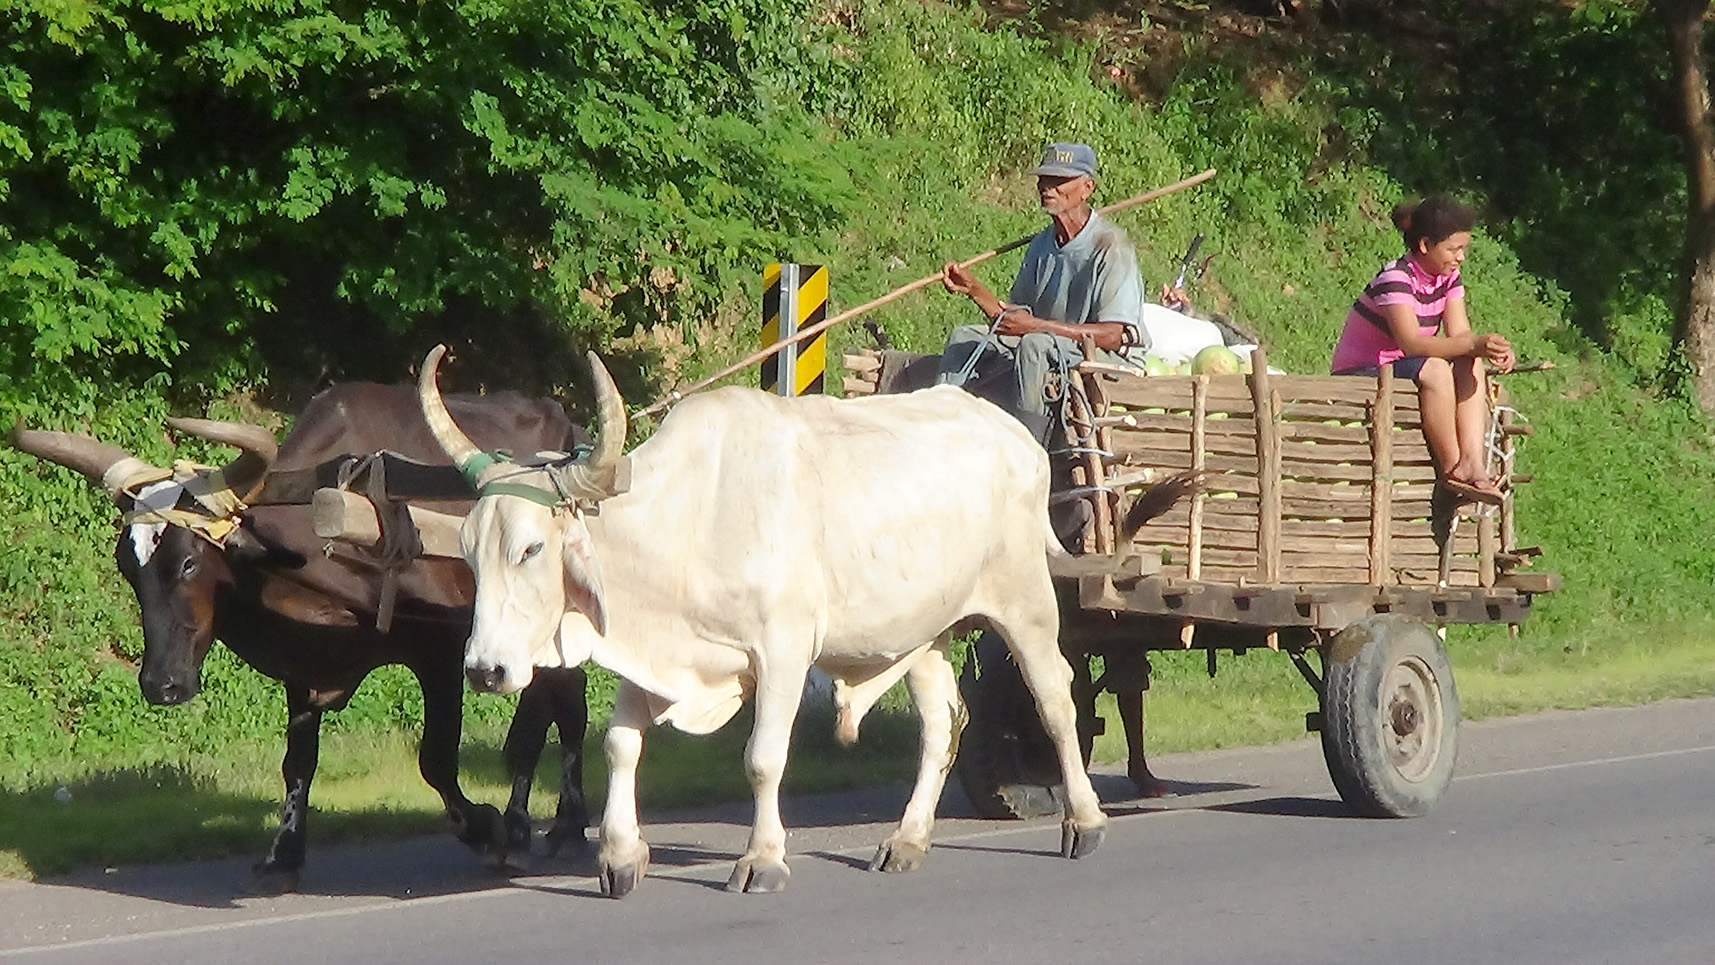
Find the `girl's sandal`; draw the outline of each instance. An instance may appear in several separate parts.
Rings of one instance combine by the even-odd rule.
[[[1501,504],[1505,495],[1497,489],[1479,487],[1462,481],[1446,478],[1437,482],[1440,487],[1464,501],[1495,505]]]

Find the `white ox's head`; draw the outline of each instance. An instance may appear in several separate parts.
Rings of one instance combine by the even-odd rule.
[[[418,385],[425,418],[445,452],[475,485],[480,497],[461,528],[461,550],[475,577],[476,591],[472,632],[466,647],[466,673],[474,689],[503,693],[518,691],[532,680],[534,666],[575,666],[590,657],[590,627],[598,634],[606,631],[607,616],[598,559],[578,504],[590,504],[625,491],[627,469],[623,448],[627,426],[622,399],[608,372],[592,351],[589,356],[596,385],[600,424],[595,450],[575,459],[526,466],[480,451],[451,419],[438,390],[436,371],[445,349],[439,345],[425,358]]]

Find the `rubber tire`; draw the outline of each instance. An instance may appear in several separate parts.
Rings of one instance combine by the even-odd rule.
[[[959,678],[959,689],[970,718],[961,737],[954,767],[955,776],[978,814],[989,819],[1030,819],[1062,814],[1064,809],[1060,764],[1023,677],[998,636],[985,631],[973,647]],[[1090,748],[1083,748],[1086,767]]]
[[[1395,614],[1374,614],[1345,627],[1325,649],[1322,742],[1330,777],[1344,802],[1360,815],[1376,817],[1415,817],[1427,813],[1441,797],[1454,773],[1461,713],[1456,688],[1443,641],[1425,625]]]

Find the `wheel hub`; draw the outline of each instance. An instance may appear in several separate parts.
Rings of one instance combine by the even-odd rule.
[[[1383,743],[1390,762],[1404,780],[1421,781],[1433,770],[1439,756],[1444,721],[1438,688],[1432,670],[1420,659],[1412,655],[1391,667],[1383,681],[1380,693],[1383,725]]]

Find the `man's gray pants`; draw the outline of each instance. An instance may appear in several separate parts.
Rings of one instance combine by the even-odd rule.
[[[1081,345],[1074,340],[1042,331],[1019,336],[997,335],[990,339],[988,325],[959,326],[950,333],[939,366],[937,383],[956,382],[974,352],[982,348],[974,371],[963,386],[1014,415],[1046,448],[1053,423],[1049,413],[1046,392],[1049,373],[1059,371],[1063,363],[1068,369],[1084,359]],[[1111,353],[1103,351],[1098,354],[1106,360],[1122,361]]]

